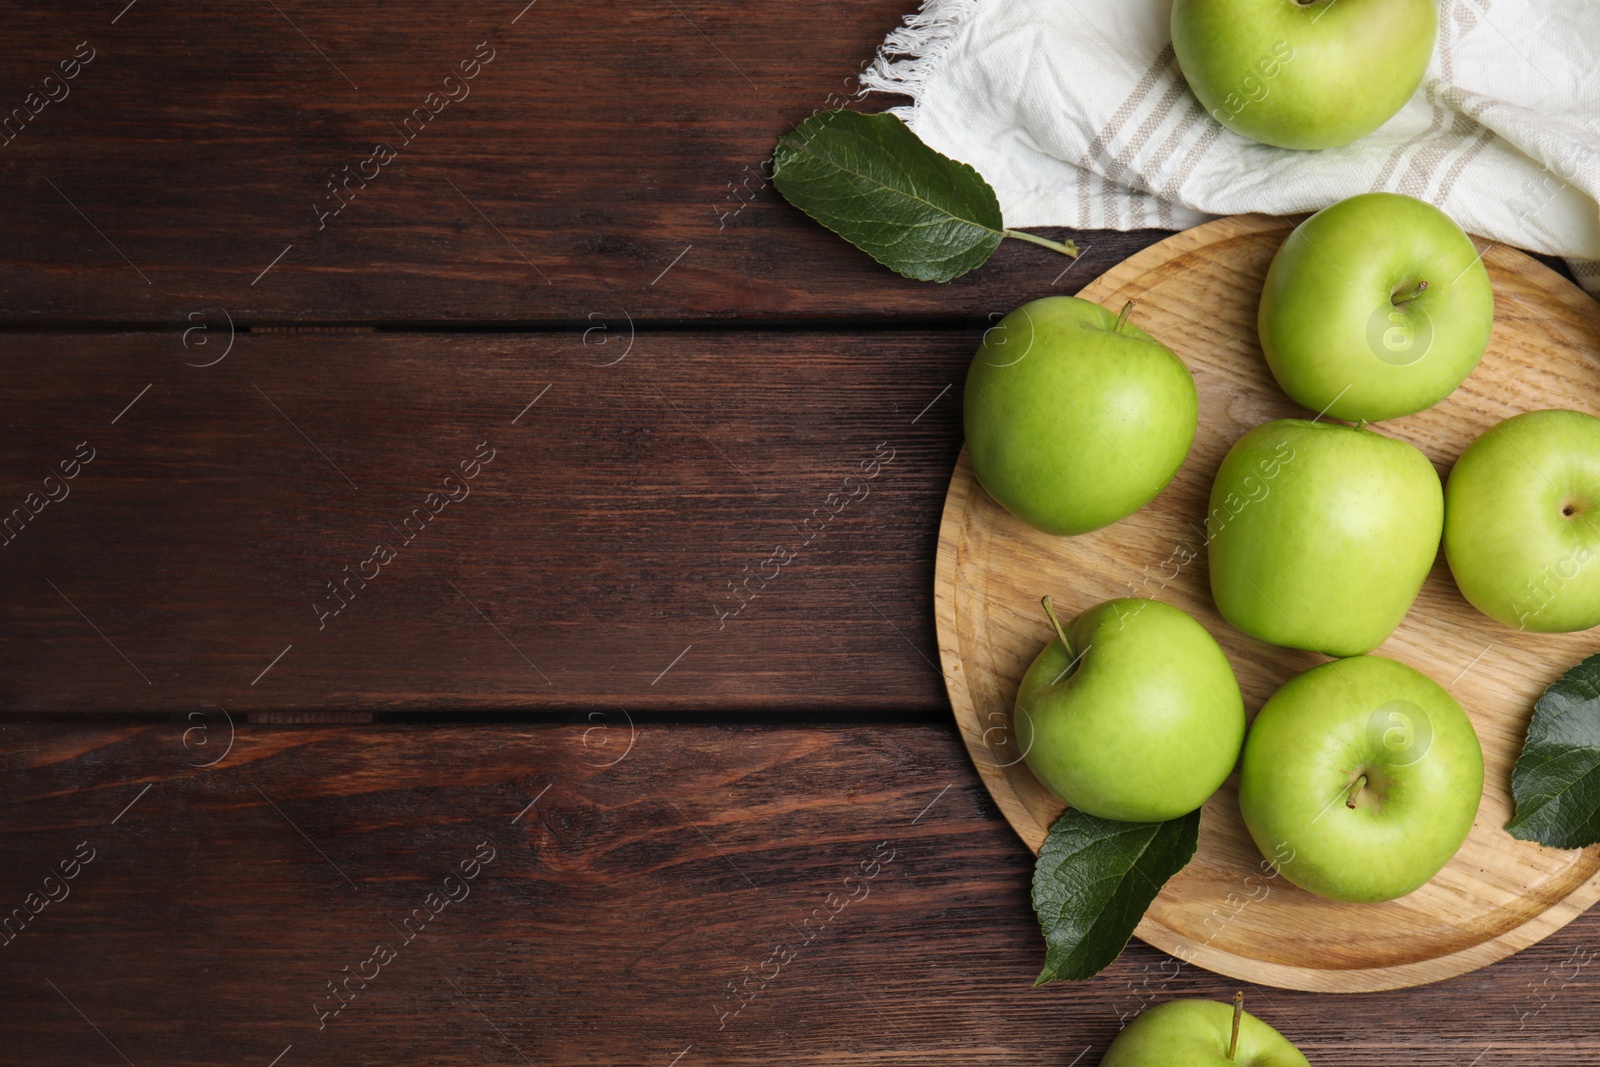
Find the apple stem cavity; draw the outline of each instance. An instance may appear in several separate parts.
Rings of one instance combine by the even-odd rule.
[[[1005,236],[1030,242],[1055,251],[1075,259],[1079,254],[1079,250],[1073,241],[1057,242],[1034,234],[1006,228],[1003,232]]]
[[[1121,333],[1124,327],[1130,319],[1134,306],[1134,302],[1129,300],[1123,306],[1113,327],[1112,333]]]
[[[1425,280],[1420,280],[1414,287],[1405,292],[1392,295],[1391,302],[1395,306],[1419,297],[1429,289],[1429,283]]]
[[[1235,1059],[1243,1014],[1244,994],[1243,990],[1237,990],[1233,999],[1233,1013],[1231,1035],[1226,1057],[1231,1061]]]
[[[1347,809],[1356,809],[1358,798],[1364,788],[1368,783],[1368,776],[1362,773],[1350,787],[1346,802]]]

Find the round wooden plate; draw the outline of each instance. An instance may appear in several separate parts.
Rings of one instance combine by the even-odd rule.
[[[1239,215],[1170,237],[1114,267],[1080,294],[1112,309],[1134,299],[1136,322],[1173,349],[1192,370],[1199,392],[1199,432],[1183,469],[1151,505],[1111,527],[1073,538],[1037,533],[1005,512],[975,483],[964,451],[956,468],[942,518],[935,591],[939,644],[948,691],[970,755],[1002,811],[1026,844],[1036,852],[1063,806],[1034,779],[1015,745],[1010,716],[1020,676],[1051,634],[1038,599],[1050,592],[1063,619],[1111,597],[1161,598],[1190,612],[1216,636],[1235,667],[1250,715],[1285,681],[1327,657],[1272,646],[1235,630],[1217,613],[1209,592],[1202,526],[1213,477],[1227,449],[1245,430],[1276,417],[1310,417],[1277,389],[1257,345],[1256,311],[1266,269],[1293,223],[1280,218]],[[1286,988],[1335,992],[1371,991],[1423,984],[1473,970],[1518,951],[1562,927],[1600,898],[1600,848],[1564,852],[1514,840],[1502,828],[1512,814],[1510,776],[1535,699],[1566,669],[1600,647],[1596,632],[1544,636],[1513,631],[1476,612],[1457,592],[1441,553],[1408,617],[1378,652],[1416,667],[1447,687],[1469,713],[1483,745],[1487,786],[1472,834],[1454,860],[1432,882],[1405,898],[1373,906],[1326,901],[1273,876],[1242,824],[1233,777],[1204,807],[1198,854],[1158,895],[1136,935],[1164,951],[1230,977]],[[1431,410],[1381,424],[1381,432],[1412,442],[1429,456],[1442,476],[1471,441],[1497,421],[1526,410],[1564,406],[1600,415],[1600,307],[1566,279],[1517,251],[1494,245],[1484,254],[1497,302],[1489,351],[1467,383]]]

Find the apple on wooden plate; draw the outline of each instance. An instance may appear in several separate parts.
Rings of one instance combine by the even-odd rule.
[[[1197,428],[1198,395],[1188,368],[1169,349],[1129,321],[1131,304],[1118,315],[1089,301],[1071,297],[1046,297],[1021,306],[987,331],[967,375],[964,397],[964,425],[969,457],[977,480],[999,504],[1028,524],[1050,534],[1080,534],[1105,526],[1141,509],[1169,483],[1187,456]]]
[[[1472,241],[1448,215],[1426,202],[1396,193],[1378,192],[1349,197],[1300,222],[1275,254],[1265,282],[1258,311],[1258,335],[1268,364],[1280,387],[1296,402],[1314,412],[1349,421],[1380,421],[1420,411],[1442,401],[1468,377],[1487,349],[1495,304],[1487,271]]]
[[[1484,772],[1481,746],[1470,720],[1448,692],[1421,672],[1383,656],[1361,656],[1325,663],[1291,678],[1264,705],[1252,725],[1244,747],[1239,790],[1240,809],[1251,837],[1290,882],[1322,896],[1349,902],[1379,902],[1403,896],[1428,882],[1455,854],[1471,830],[1481,800]]]
[[[1367,429],[1311,420],[1281,419],[1252,428],[1227,452],[1214,481],[1206,523],[1211,588],[1218,609],[1235,627],[1274,644],[1345,657],[1370,652],[1389,636],[1412,605],[1437,554],[1443,521],[1443,489],[1429,459],[1414,446]]]
[[[1137,822],[1162,822],[1195,811],[1222,784],[1237,762],[1246,727],[1242,696],[1229,660],[1209,632],[1183,610],[1159,601],[1135,598],[1114,599],[1089,609],[1063,628],[1046,596],[1044,606],[1057,635],[1038,655],[1021,681],[1014,712],[1018,742],[1028,765],[1041,782],[1072,807],[1099,818]]]
[[[1452,574],[1463,596],[1479,610],[1511,627],[1534,632],[1572,632],[1600,625],[1600,567],[1592,566],[1600,554],[1600,418],[1571,410],[1546,410],[1519,414],[1492,427],[1467,448],[1451,471],[1445,493],[1444,547]]]

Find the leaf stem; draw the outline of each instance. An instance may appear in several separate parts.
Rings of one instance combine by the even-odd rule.
[[[1233,1012],[1231,1037],[1227,1053],[1227,1057],[1230,1061],[1234,1060],[1237,1049],[1243,1011],[1244,994],[1243,990],[1237,990],[1233,1002],[1234,1008]]]
[[[1070,241],[1064,242],[1058,242],[1033,234],[1008,228],[1002,231],[1005,236],[1030,242],[1074,258],[1080,254],[1075,242]]]

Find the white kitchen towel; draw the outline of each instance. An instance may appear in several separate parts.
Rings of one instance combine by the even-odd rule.
[[[1114,229],[1185,228],[1213,216],[1247,212],[1286,214],[1314,211],[1360,191],[1392,190],[1432,201],[1472,233],[1518,247],[1565,257],[1584,288],[1600,296],[1600,3],[1593,0],[1439,0],[1439,39],[1423,84],[1399,113],[1373,134],[1342,148],[1307,153],[1262,145],[1221,127],[1186,88],[1170,40],[1170,0],[928,0],[886,40],[862,81],[865,88],[910,95],[914,103],[893,109],[928,145],[976,167],[995,188],[1007,225]]]

